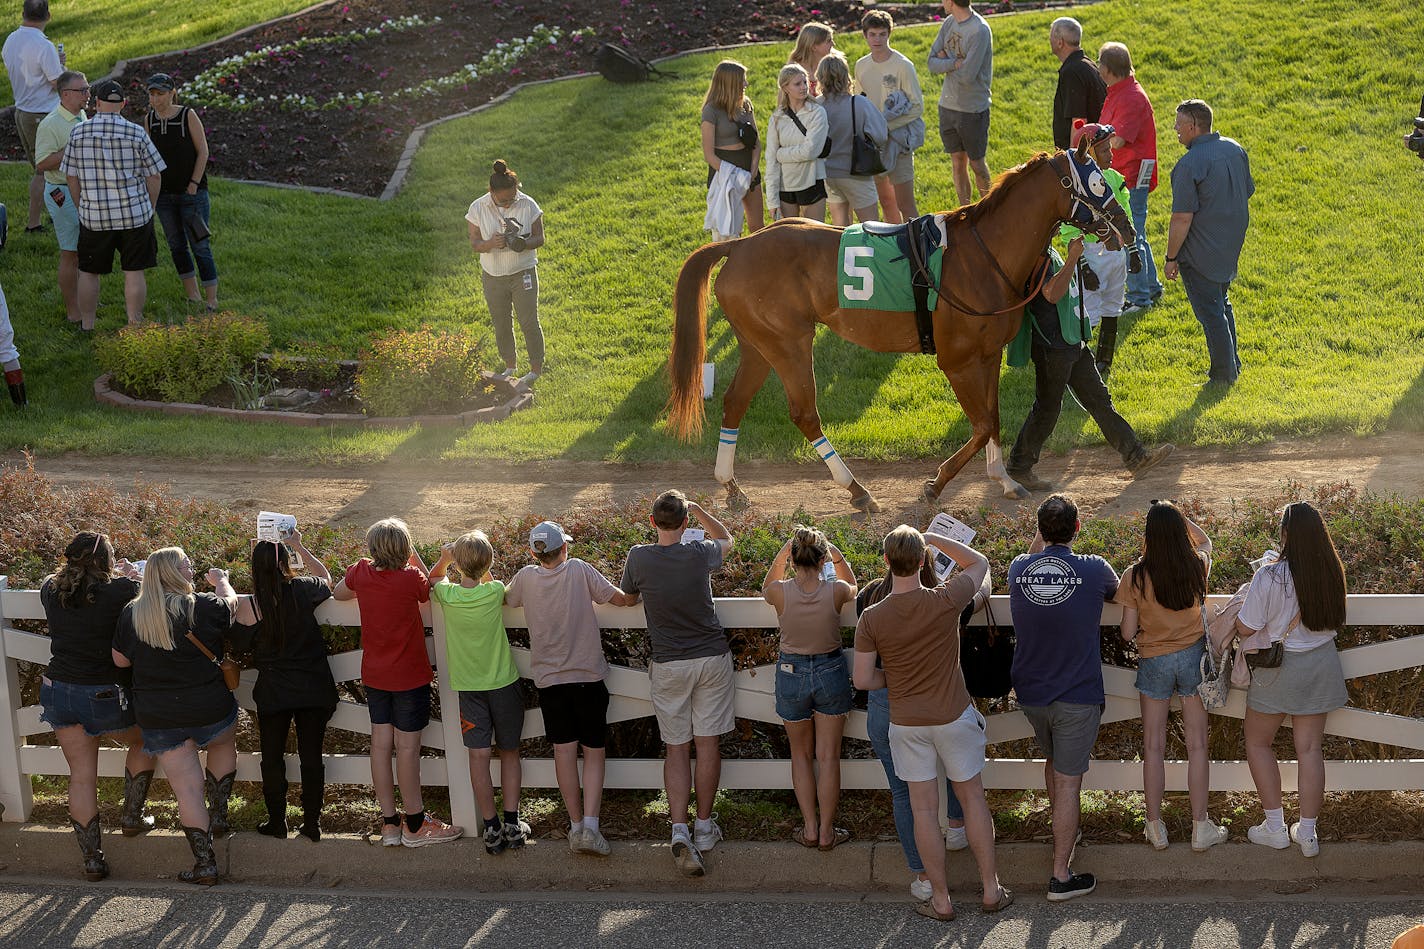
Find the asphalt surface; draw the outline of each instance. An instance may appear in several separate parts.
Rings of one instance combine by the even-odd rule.
[[[908,898],[853,898],[842,895],[780,894],[771,899],[736,895],[690,898],[668,895],[531,893],[410,895],[399,892],[336,893],[324,890],[223,885],[210,890],[130,884],[10,880],[0,882],[0,945],[30,947],[151,946],[176,947],[297,946],[640,947],[711,946],[722,947],[1062,947],[1068,949],[1103,947],[1388,947],[1395,935],[1424,918],[1424,899],[1375,898],[1344,892],[1319,891],[1251,900],[1154,897],[1115,899],[1095,895],[1064,904],[1048,904],[1041,893],[1024,894],[1001,916],[981,916],[967,897],[956,922],[941,923],[917,917]]]

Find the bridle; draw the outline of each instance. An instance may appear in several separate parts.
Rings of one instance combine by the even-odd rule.
[[[1070,155],[1066,155],[1069,173],[1059,175],[1059,183],[1070,194],[1069,222],[1088,230],[1090,226],[1094,234],[1103,239],[1114,235],[1124,249],[1130,243],[1114,223],[1103,207],[1107,202],[1103,196],[1111,196],[1106,183],[1099,174],[1103,195],[1095,195],[1090,182],[1084,180],[1084,170]]]

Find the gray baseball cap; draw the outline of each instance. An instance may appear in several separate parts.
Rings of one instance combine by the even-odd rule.
[[[530,549],[540,553],[549,553],[557,550],[565,544],[574,540],[571,536],[565,533],[560,525],[551,521],[542,521],[531,530],[529,537]]]

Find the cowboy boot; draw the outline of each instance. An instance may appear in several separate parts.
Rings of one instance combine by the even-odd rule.
[[[318,765],[313,768],[301,768],[303,820],[300,833],[314,842],[319,842],[321,834],[320,829],[320,818],[324,797],[324,765]]]
[[[1119,317],[1111,316],[1104,316],[1101,321],[1099,328],[1099,341],[1095,358],[1100,377],[1106,378],[1109,373],[1114,356],[1119,321]]]
[[[220,779],[205,769],[205,786],[212,836],[216,839],[224,839],[230,831],[228,808],[236,772],[230,772]]]
[[[19,408],[24,408],[27,404],[27,397],[23,369],[17,368],[12,370],[8,370],[4,373],[8,391],[13,403]]]
[[[211,830],[184,826],[182,828],[194,856],[195,862],[192,869],[180,871],[179,878],[182,882],[207,886],[215,885],[218,881],[218,869],[216,863]]]
[[[101,830],[98,816],[97,815],[86,824],[82,825],[71,818],[71,824],[84,859],[84,874],[87,881],[98,882],[109,876],[109,868],[101,848]]]
[[[153,829],[155,825],[154,818],[143,813],[149,788],[155,773],[152,769],[133,774],[126,767],[124,777],[124,797],[120,822],[123,835],[129,837],[140,835]]]
[[[270,768],[263,761],[263,793],[268,816],[268,820],[258,825],[258,833],[282,839],[286,838],[288,830],[286,819],[286,799],[288,784],[284,774],[279,771],[284,765],[279,758],[278,767]]]

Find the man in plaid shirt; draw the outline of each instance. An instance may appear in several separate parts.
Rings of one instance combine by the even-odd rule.
[[[156,265],[157,248],[153,222],[155,204],[165,163],[143,128],[120,116],[126,101],[121,83],[106,79],[93,87],[98,113],[89,121],[75,126],[60,164],[80,219],[78,300],[82,329],[94,328],[99,291],[99,275],[112,272],[114,250],[118,250],[125,279],[125,300],[129,325],[141,324],[146,294],[145,270]]]

